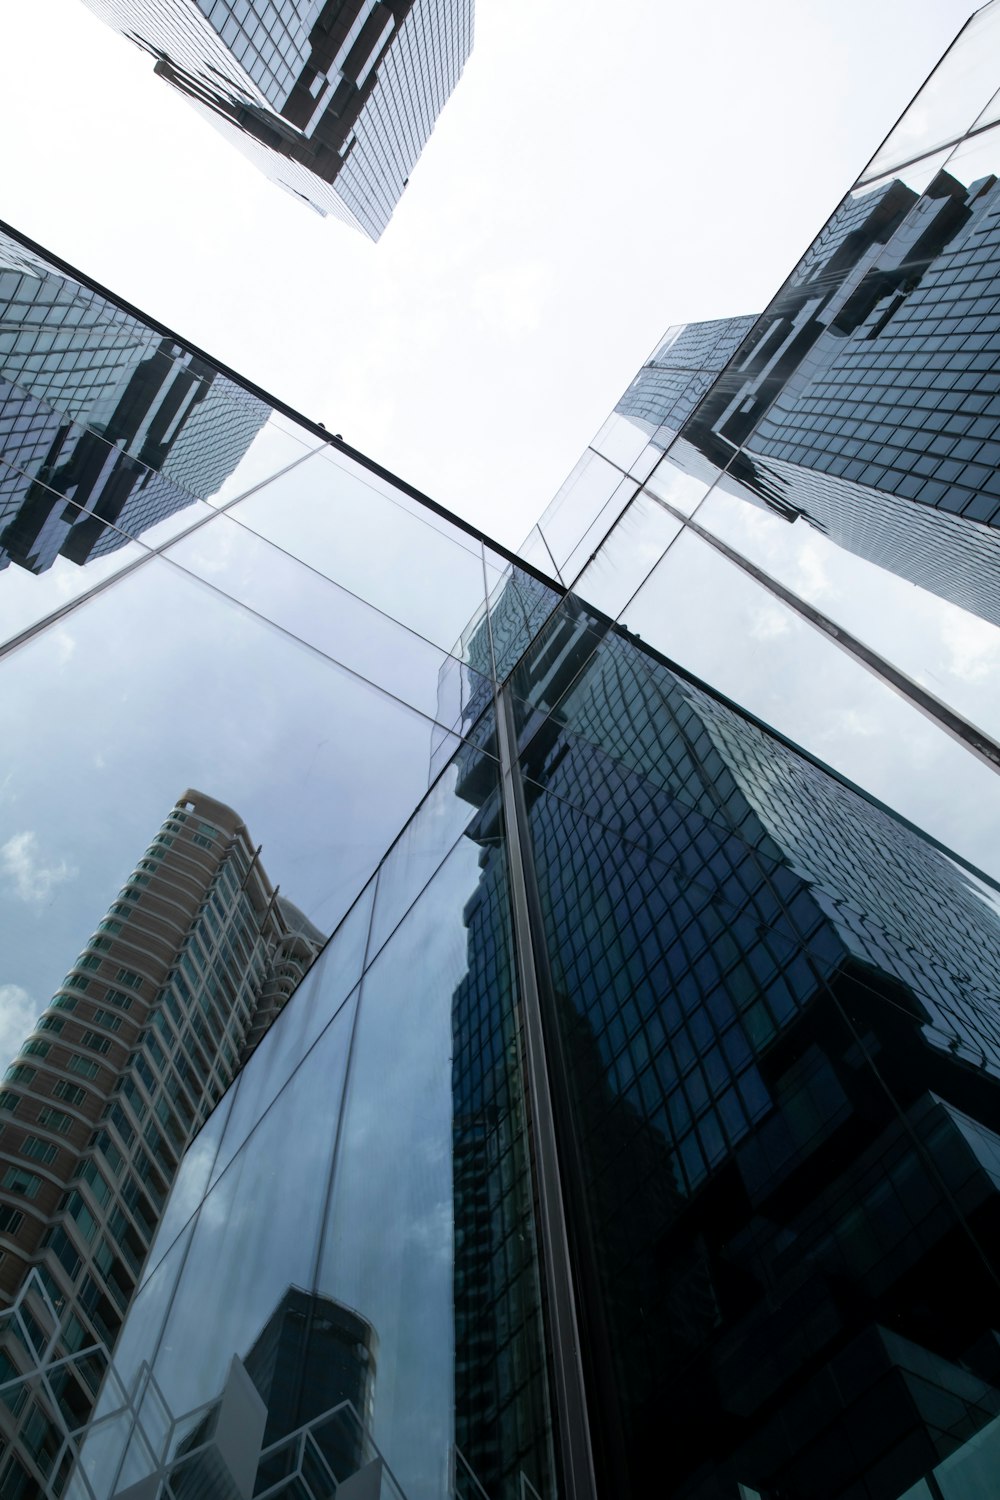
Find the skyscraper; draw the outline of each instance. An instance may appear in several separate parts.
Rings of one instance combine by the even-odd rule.
[[[793,521],[799,516],[838,544],[1000,625],[1000,483],[997,478],[1000,407],[995,391],[1000,342],[996,245],[1000,194],[992,172],[969,184],[940,169],[919,193],[898,178],[846,199],[764,314],[672,328],[614,410],[648,428],[655,446],[689,445],[718,470],[722,487]]]
[[[320,212],[333,214],[376,240],[386,226],[438,116],[456,84],[472,47],[473,0],[345,0],[277,5],[270,0],[200,0],[196,4],[165,8],[148,0],[86,0],[102,19],[153,55],[157,74],[173,85],[272,179]]]
[[[114,308],[6,236],[0,235],[0,425],[3,435],[3,467],[0,476],[0,569],[13,562],[40,573],[60,555],[77,563],[112,552],[159,521],[215,493],[244,456],[268,416],[265,404],[121,308]]]
[[[196,791],[180,797],[6,1073],[0,1098],[4,1124],[0,1141],[0,1221],[3,1227],[0,1296],[8,1307],[32,1269],[74,1327],[77,1346],[101,1342],[113,1346],[184,1151],[230,1083],[237,1067],[285,1003],[322,944],[322,935],[272,888],[241,820],[231,809]],[[44,1481],[44,1423],[37,1403],[30,1413],[34,1437],[23,1436],[0,1414],[11,1451],[1,1482],[10,1487],[27,1460]]]
[[[713,588],[704,588],[690,518],[717,486],[719,457],[683,437],[715,399],[725,343],[704,331],[674,337],[651,365],[675,402],[680,436],[662,442],[649,413],[615,414],[518,558],[321,429],[274,403],[256,442],[196,525],[76,569],[69,599],[51,575],[8,570],[20,590],[0,649],[1,705],[17,728],[18,757],[0,791],[18,832],[0,847],[0,902],[15,913],[8,984],[31,993],[80,904],[79,875],[100,886],[152,795],[184,764],[234,804],[290,873],[303,919],[332,936],[188,1146],[116,1345],[99,1326],[78,1333],[57,1265],[39,1267],[4,1317],[0,1393],[27,1458],[19,1499],[164,1500],[183,1495],[508,1500],[666,1495],[691,1500],[962,1500],[999,1465],[1000,1348],[1000,887],[965,856],[995,860],[996,781],[983,766],[817,632],[791,685],[781,643],[794,632],[789,608],[721,641],[733,693],[689,661],[750,576],[720,553]],[[919,152],[951,151],[955,123],[921,107],[852,228],[837,220],[803,264],[882,253],[867,219]],[[803,748],[783,731],[817,683],[829,712]],[[172,1078],[186,1053],[151,1031],[135,1061]],[[848,742],[834,734],[869,693],[884,717]],[[773,723],[752,710],[753,664],[763,662]],[[918,805],[931,834],[902,814]]]

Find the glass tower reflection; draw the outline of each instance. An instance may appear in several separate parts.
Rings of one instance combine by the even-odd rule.
[[[56,270],[9,237],[0,234],[0,569],[13,563],[37,573],[51,567],[58,555],[78,564],[115,551],[158,522],[216,492],[244,456],[267,419],[268,407],[195,355]]]

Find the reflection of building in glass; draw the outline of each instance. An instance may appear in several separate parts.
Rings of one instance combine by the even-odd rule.
[[[262,1442],[266,1449],[348,1401],[365,1429],[370,1428],[374,1413],[377,1349],[377,1337],[371,1325],[357,1313],[324,1296],[290,1287],[242,1361],[268,1411]],[[355,1472],[365,1460],[361,1427],[333,1423],[316,1429],[316,1440],[331,1471],[338,1479]]]
[[[59,555],[79,563],[118,549],[156,522],[216,492],[243,457],[267,417],[268,407],[196,356],[55,270],[0,234],[0,568],[12,561],[37,573],[47,569]]]
[[[666,448],[754,325],[755,316],[741,316],[677,326],[670,329],[616,406],[616,412],[644,425],[657,446]]]
[[[279,6],[267,0],[204,0],[180,7],[165,7],[152,0],[87,0],[97,15],[156,57],[156,72],[178,89],[271,178],[323,213],[331,213],[377,239],[387,224],[439,114],[457,82],[472,45],[472,0],[303,0]]]
[[[616,625],[367,461],[329,446],[316,465],[344,505],[334,529],[399,650],[371,650],[344,754],[359,750],[326,825],[311,781],[297,808],[306,845],[337,861],[415,757],[399,686],[412,673],[450,711],[423,719],[440,773],[387,851],[365,849],[355,902],[178,1167],[173,1198],[108,1368],[120,1273],[174,1156],[257,1036],[216,943],[245,893],[261,1023],[280,1007],[315,936],[290,930],[271,944],[270,897],[251,845],[233,832],[241,867],[216,908],[207,871],[171,941],[164,910],[162,972],[147,977],[118,950],[156,843],[86,953],[4,1085],[8,1136],[21,1144],[3,1210],[28,1217],[61,1142],[60,1109],[82,1168],[49,1210],[33,1274],[1,1321],[0,1402],[47,1500],[164,1500],[185,1495],[508,1500],[670,1495],[676,1500],[914,1500],[927,1475],[948,1500],[996,1447],[1000,1402],[1000,908],[996,891],[923,835]],[[673,397],[688,479],[733,460],[734,482],[757,483],[770,459],[741,449],[826,345],[805,299],[797,336],[776,321],[755,388],[730,364],[685,421],[682,380]],[[840,318],[915,206],[890,182],[831,225],[798,275]],[[608,495],[586,492],[598,562],[629,569],[657,544],[652,481],[610,556]],[[300,675],[304,640],[258,662],[261,715],[286,668],[294,689],[355,674],[331,628],[321,678]],[[672,335],[661,370],[701,377],[723,356],[716,333]],[[76,1086],[60,1047],[122,1080],[92,1108],[43,1079]],[[432,567],[363,521],[404,520],[434,529]],[[289,516],[299,476],[284,469],[262,480],[262,507]],[[446,624],[438,650],[412,651],[415,623],[428,599]],[[293,733],[314,745],[322,695],[303,690]],[[293,558],[288,527],[262,560],[337,570],[330,555]],[[627,507],[643,483],[604,458],[616,494]],[[162,869],[201,830],[174,817]],[[133,972],[151,1016],[115,1002]],[[362,753],[376,768],[357,818],[357,791]],[[229,522],[210,520],[206,536],[224,556]],[[457,595],[472,623],[436,609]],[[637,435],[613,423],[622,455]],[[738,359],[765,350],[752,330]]]
[[[322,935],[272,887],[243,823],[232,810],[198,792],[188,791],[178,801],[3,1079],[0,1198],[0,1297],[8,1305],[35,1266],[57,1307],[72,1309],[78,1342],[113,1345],[156,1229],[182,1153],[222,1095],[268,1020],[280,1011],[322,944]],[[44,1469],[45,1425],[25,1417],[7,1465],[0,1457],[0,1486],[13,1484],[21,1461]]]
[[[897,180],[848,200],[830,221],[718,382],[691,416],[683,433],[749,494],[792,520],[800,515],[846,548],[1000,624],[1000,411],[996,390],[1000,327],[993,307],[1000,292],[1000,190],[993,175],[967,185],[941,170],[920,195]]]
[[[481,811],[468,834],[482,846],[482,879],[463,916],[468,930],[468,971],[453,997],[453,1135],[456,1359],[455,1374],[455,1443],[492,1500],[520,1500],[519,1475],[524,1472],[543,1493],[551,1481],[550,1439],[547,1428],[545,1355],[537,1312],[539,1294],[536,1249],[532,1224],[524,1100],[515,1089],[519,1074],[509,1064],[518,1047],[517,1022],[508,1000],[514,975],[505,919],[509,895],[500,824],[501,814],[492,764],[473,751],[463,754],[458,793]]]
[[[923,839],[723,703],[654,662],[635,643],[584,618],[543,631],[531,655],[542,666],[561,658],[566,670],[533,697],[531,658],[514,686],[555,713],[525,720],[526,792],[551,985],[552,1051],[570,1133],[563,1160],[579,1163],[585,1205],[572,1230],[578,1253],[590,1242],[580,1283],[591,1340],[590,1397],[602,1420],[608,1493],[633,1493],[662,1466],[668,1412],[671,1493],[684,1497],[735,1493],[740,1482],[763,1494],[839,1498],[865,1482],[867,1494],[892,1500],[1000,1409],[1000,1362],[986,1329],[1000,1312],[994,1280],[978,1249],[1000,1213],[1000,971],[997,916],[956,867]]]

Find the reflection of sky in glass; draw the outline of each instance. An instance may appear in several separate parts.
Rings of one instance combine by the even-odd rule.
[[[981,114],[990,119],[989,107],[996,94],[996,43],[1000,28],[1000,10],[988,5],[971,18],[943,59],[916,96],[862,175],[861,181],[865,181],[957,139],[970,129]]]
[[[191,785],[235,807],[264,849],[265,869],[322,930],[329,932],[420,798],[427,783],[432,724],[422,716],[158,559],[153,559],[5,660],[4,740],[20,749],[0,788],[0,894],[9,941],[0,984],[17,986],[40,1011],[178,796]],[[429,689],[436,689],[437,658],[429,671]]]
[[[463,838],[441,865],[367,971],[360,991],[341,1004],[344,983],[358,959],[370,906],[362,901],[343,928],[345,948],[333,942],[239,1079],[231,1112],[220,1105],[185,1160],[142,1290],[119,1347],[121,1376],[128,1382],[142,1359],[153,1358],[155,1375],[175,1412],[217,1395],[233,1352],[245,1354],[288,1285],[308,1286],[358,1312],[374,1328],[378,1343],[373,1432],[411,1500],[430,1500],[443,1492],[454,1429],[454,1341],[452,1131],[453,997],[467,969],[464,909],[479,880],[479,849]],[[412,848],[433,844],[440,811],[429,802],[383,868],[411,864]],[[343,1119],[340,1099],[356,1006],[358,1019]],[[286,1065],[306,1045],[309,1049],[290,1075]],[[216,1181],[199,1207],[198,1199],[211,1173]],[[181,1295],[171,1301],[179,1274]]]
[[[896,694],[696,536],[688,533],[677,540],[628,607],[626,624],[646,641],[707,681],[982,868],[996,873],[995,815],[984,817],[984,809],[996,808],[996,776]]]

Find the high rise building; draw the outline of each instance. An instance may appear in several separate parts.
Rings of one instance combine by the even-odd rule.
[[[270,178],[324,214],[330,213],[377,239],[383,231],[472,49],[474,0],[295,0],[281,5],[269,0],[199,0],[193,4],[166,8],[152,0],[86,0],[91,10],[156,58],[155,72],[179,90]]]
[[[518,557],[277,402],[248,453],[194,527],[85,563],[68,598],[53,575],[10,569],[0,674],[16,757],[0,792],[16,833],[0,846],[0,900],[12,937],[2,984],[33,994],[90,888],[104,888],[149,801],[182,767],[238,807],[293,882],[301,918],[278,967],[291,982],[305,923],[332,936],[259,1040],[244,1016],[244,1063],[187,1147],[117,1341],[92,1321],[83,1331],[51,1243],[3,1317],[0,1397],[18,1441],[2,1455],[12,1500],[169,1500],[174,1497],[437,1500],[602,1500],[645,1493],[698,1500],[963,1500],[992,1483],[1000,1463],[1000,887],[967,856],[995,863],[996,777],[821,631],[807,637],[796,675],[782,649],[799,618],[772,592],[764,628],[728,629],[730,603],[752,576],[687,525],[735,462],[686,438],[724,387],[738,324],[671,337],[635,390],[636,411],[616,413]],[[856,216],[832,223],[802,264],[874,264],[884,245],[870,223],[945,152],[995,149],[1000,126],[973,116],[966,63],[1000,27],[999,4],[984,11],[879,168]],[[137,1130],[150,1076],[179,1081],[187,1053],[166,1008],[111,1105]],[[661,378],[680,428],[664,441],[647,397]],[[691,667],[713,630],[725,685]],[[68,1199],[58,1230],[90,1246]],[[755,712],[753,667],[763,662],[768,716]],[[103,1223],[86,1181],[70,1190]]]
[[[232,810],[199,792],[187,791],[179,798],[6,1073],[0,1093],[3,1127],[0,1142],[0,1298],[8,1307],[33,1270],[72,1327],[76,1347],[115,1341],[184,1151],[225,1091],[238,1068],[288,998],[322,945],[322,935],[272,887],[243,823]],[[25,1466],[16,1418],[37,1421],[35,1411],[0,1415],[11,1451],[0,1482],[10,1489]],[[73,1407],[79,1415],[85,1402],[80,1393]]]
[[[966,183],[942,168],[919,192],[898,178],[845,200],[763,315],[684,325],[670,330],[614,410],[647,428],[657,448],[687,444],[719,471],[721,486],[794,521],[800,517],[845,548],[1000,625],[1000,440],[1000,404],[995,391],[1000,344],[998,257],[1000,191],[993,173]]]
[[[0,569],[14,562],[37,573],[51,567],[58,555],[77,563],[111,552],[160,521],[216,493],[246,453],[266,420],[267,406],[194,355],[121,309],[112,307],[8,237],[0,234],[0,426],[4,440],[0,476]]]

